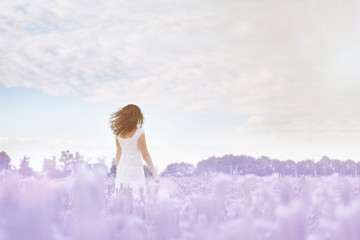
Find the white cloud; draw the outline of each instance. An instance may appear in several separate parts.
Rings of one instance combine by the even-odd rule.
[[[237,127],[236,130],[241,134],[272,135],[276,138],[281,138],[291,140],[301,140],[312,143],[316,142],[331,143],[337,142],[341,144],[347,144],[353,142],[358,142],[360,139],[360,122],[352,120],[320,119],[311,118],[307,119],[301,118],[297,119],[290,115],[279,115],[268,117],[253,116],[248,118],[248,120],[243,124]]]
[[[360,101],[357,64],[360,60],[359,47],[359,8],[354,1],[341,2],[335,1],[225,1],[212,2],[204,1],[170,1],[166,0],[148,1],[139,0],[125,1],[38,0],[26,1],[1,1],[0,27],[1,39],[0,81],[8,86],[22,86],[39,89],[53,95],[82,94],[90,101],[112,101],[122,105],[131,101],[141,105],[154,105],[164,108],[190,112],[228,112],[248,116],[261,116],[261,118],[252,118],[240,128],[252,133],[264,133],[300,137],[308,134],[315,138],[337,137],[343,134],[358,139],[360,111],[356,103]]]

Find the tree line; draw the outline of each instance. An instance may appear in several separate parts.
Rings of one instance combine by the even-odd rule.
[[[240,175],[253,174],[259,176],[268,176],[273,174],[277,174],[281,176],[291,176],[295,177],[300,176],[310,176],[315,177],[322,176],[326,176],[334,174],[338,174],[341,176],[350,176],[357,177],[360,170],[360,162],[356,162],[352,160],[348,160],[344,161],[336,159],[331,159],[324,155],[318,162],[308,159],[297,162],[290,160],[282,161],[264,156],[257,158],[245,155],[235,156],[231,154],[228,154],[221,157],[217,157],[213,156],[197,163],[196,167],[188,163],[175,163],[169,164],[161,174],[163,176],[198,176],[215,175],[219,173],[233,175]]]
[[[58,178],[65,177],[71,174],[75,167],[79,163],[83,163],[87,165],[91,168],[101,167],[108,171],[103,159],[98,157],[98,162],[90,164],[84,158],[84,156],[79,154],[78,152],[72,153],[68,150],[66,151],[61,151],[60,157],[58,159],[54,156],[51,158],[44,158],[43,162],[42,171],[38,172],[31,168],[30,165],[29,157],[25,156],[20,159],[20,165],[18,169],[13,165],[11,163],[11,159],[5,151],[0,152],[0,173],[5,171],[12,172],[17,172],[24,177],[37,176],[47,176],[51,178]]]
[[[360,162],[349,160],[344,161],[323,156],[318,162],[308,159],[297,162],[290,160],[282,161],[264,156],[257,158],[245,155],[236,156],[228,154],[221,157],[217,157],[213,156],[197,163],[196,167],[192,164],[183,162],[179,163],[170,163],[160,175],[164,177],[171,176],[177,177],[190,176],[208,176],[220,174],[239,175],[253,174],[259,176],[266,176],[276,174],[283,176],[310,176],[314,177],[338,174],[341,176],[350,176],[357,177],[360,169]],[[21,159],[19,169],[16,169],[11,163],[11,159],[4,151],[0,152],[0,173],[4,171],[16,172],[20,173],[23,177],[38,176],[46,176],[52,178],[60,178],[70,175],[78,163],[85,163],[91,168],[103,168],[109,176],[115,176],[116,172],[115,158],[113,158],[111,167],[108,169],[104,162],[104,158],[98,158],[96,163],[91,164],[84,160],[84,156],[77,152],[72,153],[68,150],[62,151],[58,160],[55,156],[43,159],[43,167],[41,172],[37,172],[30,167],[29,158],[25,156]],[[144,164],[144,171],[146,176],[153,175],[148,167]]]

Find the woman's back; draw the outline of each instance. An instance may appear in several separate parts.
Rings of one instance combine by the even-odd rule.
[[[117,138],[121,147],[121,156],[118,164],[116,169],[115,188],[116,193],[120,190],[121,186],[128,186],[132,187],[135,196],[138,197],[139,195],[140,188],[144,188],[146,183],[145,180],[145,175],[143,167],[143,162],[138,145],[139,138],[144,132],[143,128],[138,128],[132,136],[127,138],[122,138],[118,135]]]
[[[140,153],[138,143],[140,137],[144,132],[145,131],[141,128],[137,128],[135,132],[131,137],[123,138],[118,135],[117,138],[118,140],[122,150],[121,151],[122,153],[129,152],[136,152]]]

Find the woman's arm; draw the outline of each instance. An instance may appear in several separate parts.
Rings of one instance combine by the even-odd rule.
[[[158,172],[154,165],[147,148],[145,137],[145,133],[140,136],[138,144],[139,144],[139,148],[143,158],[149,168],[152,172],[154,176],[155,181],[158,182],[159,180]]]
[[[116,168],[118,164],[121,156],[121,150],[122,150],[117,138],[118,137],[115,137],[116,147],[116,156],[115,160]]]

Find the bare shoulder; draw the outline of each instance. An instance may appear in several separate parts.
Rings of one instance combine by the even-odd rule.
[[[139,143],[140,141],[144,142],[145,140],[145,133],[146,132],[142,131],[139,138]]]

